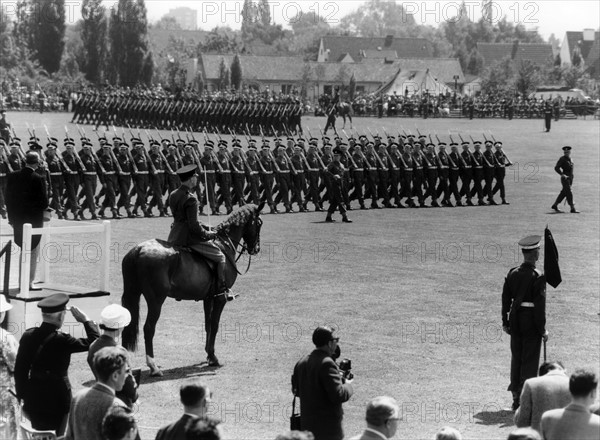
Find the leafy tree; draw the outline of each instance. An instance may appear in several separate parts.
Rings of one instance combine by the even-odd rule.
[[[205,41],[198,45],[198,53],[205,53],[212,52],[219,53],[245,53],[244,45],[239,33],[232,30],[228,27],[214,27],[206,36]]]
[[[565,68],[562,73],[562,78],[566,87],[573,88],[581,88],[582,85],[586,78],[586,76],[583,68],[574,64],[573,65]]]
[[[58,71],[60,67],[60,62],[64,48],[65,22],[65,0],[37,0],[33,5],[33,9],[29,19],[32,24],[29,30],[33,30],[32,36],[33,40],[30,49],[32,49],[34,57],[38,60],[43,68],[49,73],[53,73]]]
[[[542,78],[540,74],[540,67],[536,65],[530,60],[522,60],[515,74],[515,86],[518,92],[527,97],[530,93],[535,91],[536,87],[541,83]]]
[[[241,88],[242,80],[242,68],[240,60],[238,55],[236,54],[233,59],[230,69],[231,77],[231,84],[235,90],[239,90]]]
[[[80,66],[83,70],[88,81],[95,83],[99,83],[103,81],[107,54],[107,38],[108,24],[106,16],[106,8],[101,4],[101,0],[84,0],[82,4],[82,15],[83,19],[81,29],[81,36],[85,58],[85,62]]]
[[[218,84],[219,90],[223,90],[225,88],[228,81],[229,73],[223,57],[219,66],[219,73]]]
[[[157,29],[168,30],[182,30],[181,26],[174,17],[169,16],[165,15],[165,16],[161,17],[152,27]]]
[[[317,59],[320,42],[321,38],[330,33],[331,33],[331,28],[327,22],[313,11],[306,13],[299,13],[290,20],[293,35],[289,42],[288,48],[290,52],[303,57],[307,61],[312,61]]]
[[[147,12],[144,0],[119,0],[117,8],[112,10],[109,28],[109,35],[112,67],[113,71],[111,77],[112,81],[124,86],[134,86],[140,81],[148,83],[152,76],[149,71],[154,66],[148,52],[147,35]]]
[[[402,5],[398,4],[394,1],[374,0],[369,0],[354,12],[347,15],[341,19],[340,26],[341,30],[346,31],[367,37],[378,37],[390,34],[401,36],[407,36],[410,31],[415,25],[414,17],[406,12]]]
[[[572,57],[572,65],[578,67],[580,67],[582,64],[582,58],[581,53],[578,47],[574,50]]]
[[[260,23],[264,26],[267,26],[271,25],[271,14],[270,7],[268,1],[269,0],[260,0],[259,3],[258,7],[260,19]]]
[[[513,77],[513,62],[508,56],[502,60],[491,64],[483,71],[481,84],[483,90],[489,93],[494,93],[506,91],[512,88],[511,78]]]
[[[302,97],[306,97],[308,88],[312,81],[312,76],[313,72],[311,64],[307,62],[305,62],[302,68],[302,73],[300,81],[301,90],[300,91]]]

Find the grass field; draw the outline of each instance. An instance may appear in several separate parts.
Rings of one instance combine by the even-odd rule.
[[[492,131],[514,163],[506,178],[509,206],[361,211],[349,212],[354,224],[325,224],[323,213],[263,215],[262,253],[253,260],[249,273],[239,278],[234,289],[243,295],[225,308],[215,350],[225,366],[214,370],[200,364],[205,360],[202,303],[166,301],[155,338],[156,359],[166,373],[162,379],[148,378],[146,369],[139,392],[138,418],[142,439],[153,439],[157,428],[179,417],[178,387],[185,377],[201,376],[215,393],[210,413],[223,419],[226,439],[270,439],[287,430],[291,404],[290,377],[295,361],[311,350],[311,331],[319,324],[331,324],[340,329],[342,356],[352,359],[355,393],[345,408],[344,428],[348,437],[363,430],[365,402],[376,395],[391,395],[400,402],[403,418],[396,439],[431,439],[442,425],[456,426],[468,439],[504,439],[513,426],[508,386],[510,356],[508,336],[501,332],[500,299],[504,276],[521,258],[515,242],[527,234],[541,234],[548,223],[560,252],[563,282],[556,290],[549,287],[547,305],[548,357],[563,361],[569,371],[582,366],[598,367],[600,360],[599,314],[599,169],[599,121],[553,121],[552,132],[542,133],[542,120],[455,120],[355,119],[355,127],[362,130],[397,132],[400,123],[415,133],[415,122],[422,132],[448,133],[448,129],[481,138],[482,129]],[[166,238],[172,219],[126,219],[113,222],[114,257],[111,266],[111,299],[118,303],[122,290],[121,259],[130,245],[154,237]],[[572,145],[575,168],[574,195],[580,215],[551,214],[549,209],[560,189],[560,179],[553,169],[564,145]],[[56,278],[68,282],[94,281],[96,266],[84,263],[78,246],[72,263],[65,257],[53,266]],[[7,114],[20,136],[25,139],[25,122],[48,125],[52,134],[61,134],[70,114]],[[92,378],[83,355],[74,356],[70,374],[76,390]],[[314,134],[324,119],[304,118]],[[134,355],[135,366],[144,366],[143,351]]]

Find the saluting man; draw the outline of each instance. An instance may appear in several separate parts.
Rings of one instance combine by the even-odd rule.
[[[571,213],[579,213],[574,204],[572,191],[571,188],[574,176],[574,165],[571,159],[571,153],[572,147],[566,145],[563,149],[564,154],[558,161],[554,169],[561,177],[562,190],[551,208],[557,212],[562,212],[558,206],[562,201],[566,198],[571,208]]]
[[[533,235],[524,238],[518,242],[523,254],[524,262],[519,266],[511,269],[505,279],[502,295],[502,322],[503,330],[511,336],[511,377],[508,391],[512,391],[513,401],[512,409],[516,410],[519,406],[519,401],[524,382],[529,378],[537,376],[542,339],[547,342],[548,333],[545,327],[546,280],[541,271],[536,268],[536,263],[539,258],[539,253],[541,236]]]
[[[70,335],[60,331],[65,319],[69,296],[63,293],[58,293],[39,301],[38,306],[41,310],[43,322],[40,326],[27,330],[21,338],[15,364],[15,384],[17,397],[24,402],[23,409],[35,430],[55,430],[58,436],[63,434],[72,398],[71,387],[67,374],[72,354],[87,351],[91,343],[99,337],[98,329],[95,323],[88,318],[86,314],[73,305],[69,309],[75,320],[83,324],[87,337],[77,339]]]

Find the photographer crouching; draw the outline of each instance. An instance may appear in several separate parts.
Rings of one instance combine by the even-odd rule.
[[[351,364],[348,359],[341,360],[339,368],[334,359],[339,358],[340,350],[338,344],[340,339],[334,335],[335,329],[325,326],[314,329],[312,340],[316,347],[310,354],[304,357],[295,365],[292,377],[292,393],[300,398],[301,404],[300,419],[301,429],[312,432],[316,440],[341,440],[344,436],[342,425],[343,416],[342,403],[348,401],[353,394]]]

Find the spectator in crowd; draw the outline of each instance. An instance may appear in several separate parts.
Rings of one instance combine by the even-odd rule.
[[[38,302],[38,306],[41,310],[43,323],[38,327],[26,330],[21,339],[15,365],[15,383],[17,396],[24,401],[23,410],[31,422],[33,428],[39,430],[54,430],[59,435],[63,435],[72,395],[68,374],[68,370],[72,353],[86,352],[90,345],[98,336],[97,326],[84,313],[74,306],[70,306],[70,311],[75,320],[83,324],[87,337],[77,339],[70,335],[59,331],[64,323],[69,296],[62,293],[49,296]]]
[[[220,440],[222,436],[220,421],[212,418],[197,418],[189,421],[186,431],[185,437],[177,437],[177,439],[194,440]]]
[[[566,440],[570,439],[585,440],[597,440],[600,436],[600,416],[590,413],[590,407],[595,401],[597,395],[598,379],[595,373],[587,370],[579,369],[572,374],[569,381],[569,389],[572,396],[572,402],[563,409],[555,409],[545,412],[542,416],[540,433],[545,440]]]
[[[0,429],[0,438],[4,440],[16,440],[18,427],[19,415],[19,408],[17,399],[11,391],[14,387],[14,376],[15,361],[18,349],[18,344],[14,336],[4,329],[0,327],[0,416],[6,425]],[[8,303],[4,295],[0,293],[0,324],[2,324],[6,316],[6,312],[12,309],[12,305]]]
[[[88,354],[87,360],[94,375],[96,380],[98,380],[98,376],[93,367],[93,359],[96,353],[101,349],[105,347],[118,347],[127,353],[125,349],[118,344],[122,331],[131,322],[131,316],[129,311],[123,307],[117,304],[112,304],[102,309],[100,328],[103,332],[101,336],[91,344]],[[136,402],[138,397],[137,390],[137,384],[133,375],[129,372],[122,390],[116,392],[116,396],[120,399],[131,409],[134,402]]]
[[[187,430],[188,424],[195,419],[206,419],[207,406],[211,399],[212,394],[207,386],[202,383],[199,379],[194,378],[188,380],[181,385],[180,390],[180,400],[184,408],[184,414],[176,421],[160,429],[157,434],[156,440],[176,440],[183,439]]]
[[[276,437],[275,440],[314,440],[314,437],[312,433],[308,431],[298,431],[294,430],[289,432],[285,434],[281,434]]]
[[[542,440],[541,435],[533,428],[526,427],[524,428],[519,428],[511,432],[506,440]]]
[[[127,357],[118,347],[105,347],[98,351],[94,357],[94,368],[99,378],[94,386],[80,391],[73,399],[70,410],[65,440],[102,440],[102,427],[104,418],[111,406],[119,406],[127,408],[124,402],[117,398],[115,393],[122,389],[127,375]]]
[[[15,243],[23,249],[23,226],[27,223],[31,224],[33,228],[43,227],[44,212],[49,205],[45,181],[36,171],[40,165],[40,156],[35,152],[28,152],[25,157],[25,167],[18,171],[14,171],[7,176],[6,193],[6,206],[9,222],[13,227]],[[41,235],[33,235],[30,243],[25,243],[25,249],[31,250],[30,263],[30,291],[41,290],[41,288],[33,284],[35,278]]]
[[[447,426],[442,428],[436,433],[436,440],[462,440],[462,435],[457,429],[450,427]]]
[[[113,406],[108,411],[102,422],[102,434],[105,440],[132,440],[136,439],[138,431],[135,419],[131,413],[123,408],[118,406]]]
[[[367,426],[362,434],[354,437],[350,440],[373,440],[388,439],[393,438],[397,430],[398,424],[401,419],[399,416],[400,409],[395,399],[387,396],[380,396],[373,399],[367,404],[366,413],[366,420]]]
[[[301,429],[311,431],[317,440],[327,439],[334,440],[341,440],[344,436],[342,425],[343,413],[342,404],[350,399],[353,393],[352,380],[344,380],[337,365],[332,357],[338,347],[339,337],[334,335],[334,328],[323,326],[314,330],[312,340],[316,348],[309,354],[304,357],[295,365],[292,377],[292,392],[301,399]]]
[[[570,402],[571,398],[569,390],[569,379],[565,372],[564,368],[560,362],[544,362],[539,369],[539,377],[531,378],[525,381],[520,400],[520,406],[515,415],[514,420],[517,427],[531,427],[539,431],[541,418],[543,413],[549,410],[557,408],[563,408]]]

